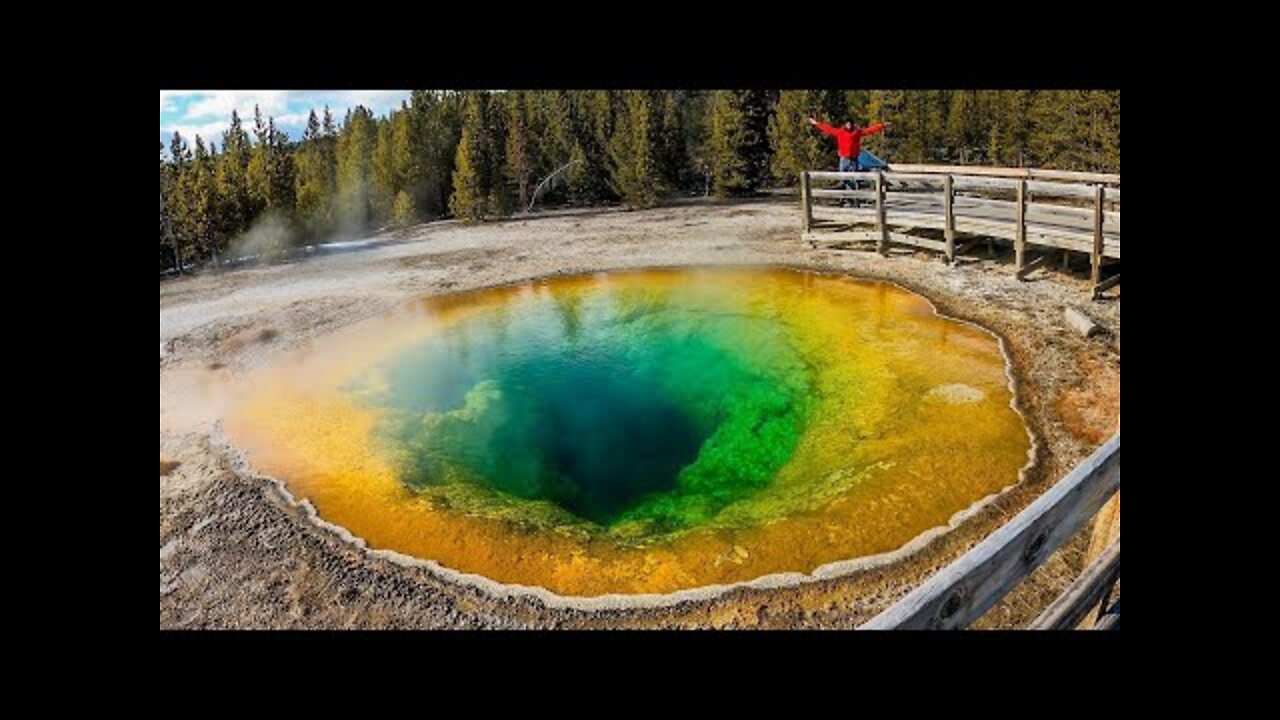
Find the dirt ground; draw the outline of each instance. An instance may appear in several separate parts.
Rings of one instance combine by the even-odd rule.
[[[1097,303],[1088,301],[1087,258],[1078,256],[1072,273],[1055,263],[1021,283],[1013,277],[1011,253],[978,248],[953,268],[931,253],[894,249],[888,258],[860,249],[815,249],[800,240],[798,208],[793,200],[772,199],[746,202],[688,202],[646,211],[598,210],[553,212],[527,219],[468,226],[443,221],[381,236],[372,247],[288,262],[160,282],[160,628],[560,628],[581,627],[852,628],[867,620],[1013,516],[1119,428],[1119,288]],[[322,336],[424,294],[449,293],[546,276],[628,268],[695,265],[787,266],[887,279],[928,296],[946,314],[978,322],[1002,335],[1013,360],[1021,407],[1038,440],[1038,462],[1022,483],[910,556],[894,564],[783,588],[739,588],[711,598],[657,608],[586,610],[552,607],[527,594],[493,594],[471,584],[455,582],[421,565],[407,565],[373,554],[316,524],[271,481],[255,476],[221,440],[218,385]],[[980,628],[1023,627],[1080,573],[1089,539],[1087,527],[977,623]],[[1062,311],[1069,305],[1083,309],[1108,331],[1087,340],[1068,328]]]

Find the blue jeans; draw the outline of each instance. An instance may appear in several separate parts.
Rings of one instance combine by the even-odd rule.
[[[862,169],[856,159],[839,157],[838,172],[858,172]],[[842,180],[838,186],[840,189],[849,190],[858,190],[858,180]],[[857,207],[861,204],[855,198],[852,202],[853,207]],[[846,201],[842,200],[840,204],[843,206]]]
[[[838,166],[838,172],[857,172],[862,170],[856,159],[841,157],[840,156]],[[845,180],[840,183],[839,187],[843,189],[853,190],[857,189],[857,180]]]

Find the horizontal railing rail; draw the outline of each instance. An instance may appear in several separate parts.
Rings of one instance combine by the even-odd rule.
[[[1120,185],[1120,174],[1054,170],[1031,168],[1016,168],[973,166],[956,166],[921,164],[902,164],[896,163],[891,167],[895,171],[911,173],[969,175],[1034,180],[1051,180],[1080,183],[1098,183]]]

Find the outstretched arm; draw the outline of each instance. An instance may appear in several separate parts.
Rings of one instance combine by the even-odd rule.
[[[825,123],[818,121],[811,117],[809,120],[810,124],[825,134],[834,136],[838,133],[835,128]]]
[[[874,134],[882,131],[886,126],[886,124],[882,122],[877,122],[863,129],[860,134],[864,136]]]

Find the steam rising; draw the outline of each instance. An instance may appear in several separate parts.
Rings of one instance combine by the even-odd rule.
[[[285,215],[277,210],[268,210],[256,219],[250,229],[229,244],[229,257],[247,259],[256,258],[268,261],[279,259],[295,244],[297,233]]]

